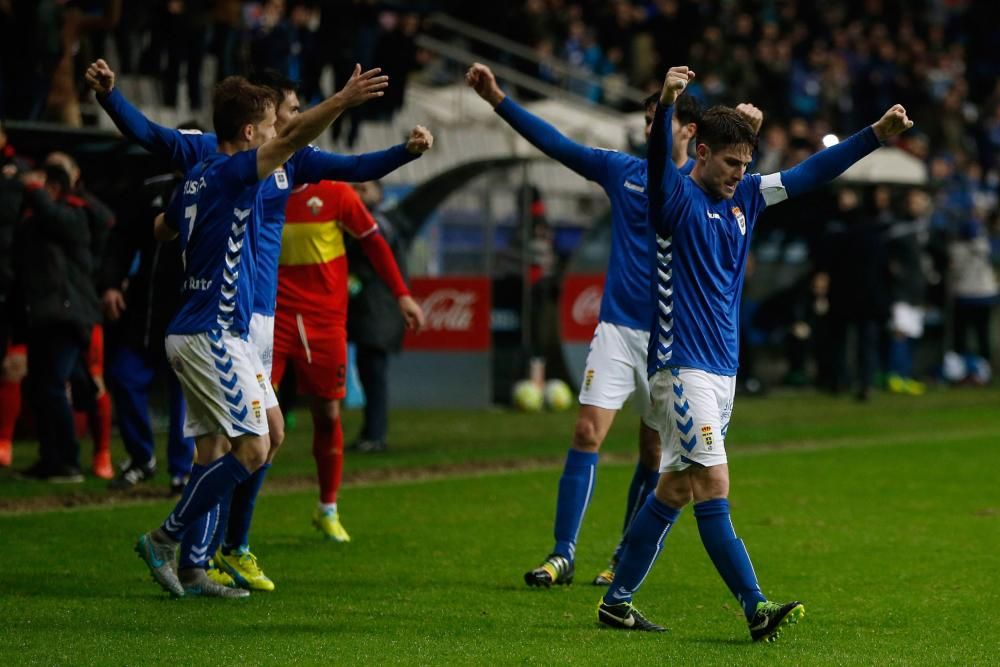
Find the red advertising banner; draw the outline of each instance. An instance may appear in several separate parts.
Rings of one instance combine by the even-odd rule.
[[[488,277],[443,277],[439,278],[413,278],[410,283],[411,294],[423,309],[426,320],[425,328],[418,334],[407,332],[403,342],[406,350],[440,350],[485,351],[491,347],[491,283]]]
[[[563,282],[559,309],[560,317],[561,337],[564,342],[583,342],[588,343],[592,340],[599,318],[601,299],[603,294],[604,274],[571,274],[566,276]]]

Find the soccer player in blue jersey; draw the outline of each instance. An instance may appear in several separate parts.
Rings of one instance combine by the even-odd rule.
[[[612,204],[612,243],[598,323],[586,362],[585,379],[579,395],[580,408],[558,491],[553,551],[540,566],[523,575],[529,587],[572,583],[577,536],[594,488],[598,452],[618,411],[636,390],[640,415],[639,458],[629,490],[622,536],[605,570],[592,581],[598,586],[611,583],[630,522],[647,494],[655,487],[659,475],[660,438],[649,409],[646,362],[652,306],[649,289],[653,279],[651,258],[652,232],[647,223],[647,160],[615,151],[588,147],[571,141],[552,126],[521,107],[503,93],[489,68],[476,62],[467,72],[467,83],[517,132],[549,156],[586,178],[601,184]],[[683,98],[672,121],[673,150],[671,156],[674,166],[686,175],[694,167],[694,160],[688,157],[688,145],[697,128],[699,109],[692,96]],[[658,94],[646,100],[646,131],[647,139]],[[739,106],[758,127],[763,116],[750,104]]]
[[[190,529],[266,462],[270,448],[265,407],[272,391],[257,350],[248,341],[257,277],[261,232],[264,183],[296,153],[316,137],[345,110],[382,94],[388,80],[377,69],[362,73],[359,66],[343,90],[287,123],[280,133],[275,128],[275,103],[272,93],[239,77],[229,77],[216,87],[213,116],[219,151],[208,155],[187,172],[180,195],[170,208],[181,213],[180,235],[184,270],[181,307],[167,329],[166,352],[183,388],[188,405],[188,427],[196,439],[196,464],[182,498],[161,526],[141,536],[135,547],[158,583],[173,595],[196,594],[216,588],[200,568],[180,571],[190,577],[182,582],[172,564],[179,542]]]
[[[416,126],[407,142],[383,151],[355,156],[344,156],[308,147],[297,152],[262,185],[263,219],[260,234],[260,250],[257,255],[258,273],[249,338],[261,357],[265,379],[270,381],[278,261],[287,200],[294,186],[325,180],[361,181],[379,178],[418,157],[431,146],[433,138],[426,128]],[[269,425],[271,449],[266,463],[236,489],[231,500],[223,503],[218,513],[207,513],[202,521],[215,522],[219,527],[201,525],[187,534],[181,552],[181,569],[205,569],[213,580],[227,584],[230,576],[241,586],[255,590],[273,590],[274,584],[263,572],[249,546],[249,531],[257,497],[276,451],[283,441],[283,418],[272,391],[264,407]],[[178,169],[186,170],[217,150],[216,135],[174,130],[151,122],[129,103],[115,86],[115,74],[104,60],[97,60],[88,68],[86,76],[100,103],[121,131],[151,152],[168,157]],[[299,113],[299,101],[292,81],[275,72],[264,72],[254,77],[252,82],[270,89],[276,98],[276,130],[280,132],[286,124]],[[213,554],[227,574],[220,574],[211,567]],[[407,306],[414,311],[420,308],[413,300]]]
[[[648,574],[682,508],[692,501],[702,542],[718,572],[743,609],[753,641],[774,640],[783,624],[796,621],[805,614],[801,602],[775,603],[764,598],[744,543],[735,535],[727,499],[730,485],[725,444],[733,403],[738,353],[738,311],[752,232],[764,208],[827,183],[885,141],[913,126],[901,105],[892,106],[878,122],[786,171],[765,175],[744,175],[756,143],[756,132],[740,114],[728,107],[712,107],[701,116],[696,145],[696,166],[687,177],[668,162],[673,138],[668,130],[676,100],[695,74],[687,67],[673,67],[666,76],[649,139],[649,221],[655,232],[655,307],[648,358],[652,404],[663,442],[661,473],[655,492],[649,495],[633,521],[615,579],[599,605],[598,620],[612,627],[636,630],[663,631],[632,607],[632,597]]]

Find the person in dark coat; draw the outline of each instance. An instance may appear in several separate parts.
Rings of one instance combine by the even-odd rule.
[[[868,400],[878,361],[878,341],[889,311],[889,274],[884,225],[875,217],[867,215],[861,205],[861,198],[855,190],[845,188],[839,192],[837,217],[830,225],[819,264],[829,277],[830,325],[838,368],[842,370],[831,389],[836,391],[846,386],[847,353],[849,332],[855,332],[857,354],[856,395],[859,400]]]
[[[39,462],[21,473],[30,478],[59,482],[82,482],[79,464],[79,444],[75,436],[73,412],[66,391],[66,385],[88,347],[92,328],[99,321],[99,305],[92,278],[93,265],[90,224],[86,202],[70,193],[70,175],[59,165],[46,165],[44,181],[36,173],[25,178],[24,202],[25,212],[15,238],[16,289],[24,310],[16,320],[15,342],[29,341],[28,358],[30,402],[36,418],[40,451]]]
[[[387,447],[389,388],[388,375],[390,354],[398,352],[402,345],[405,326],[396,297],[379,277],[356,241],[348,240],[347,253],[351,277],[347,325],[349,341],[355,345],[357,370],[365,396],[362,425],[358,438],[349,446],[353,450],[366,453],[384,451]],[[354,186],[371,212],[391,249],[402,274],[406,278],[405,258],[400,237],[387,218],[379,213],[378,208],[382,200],[382,188],[379,182],[367,182]]]
[[[156,214],[164,210],[180,178],[172,173],[146,179],[141,189],[124,207],[121,223],[112,230],[98,277],[98,284],[108,328],[110,348],[107,381],[116,406],[119,429],[129,456],[110,488],[128,489],[150,478],[156,473],[155,443],[149,415],[149,395],[154,379],[165,376],[169,392],[170,418],[167,452],[172,491],[179,493],[190,473],[194,452],[194,440],[183,436],[185,404],[177,378],[168,368],[163,342],[167,325],[179,306],[182,265],[178,243],[158,243],[153,236],[153,220]]]

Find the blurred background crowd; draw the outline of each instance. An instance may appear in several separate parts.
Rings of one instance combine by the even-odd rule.
[[[766,214],[758,231],[744,309],[743,389],[758,391],[765,383],[811,384],[867,399],[874,387],[919,395],[927,380],[981,384],[991,381],[996,262],[1000,256],[1000,24],[993,19],[993,3],[968,0],[831,0],[822,4],[789,0],[523,0],[511,2],[332,0],[150,0],[0,0],[0,116],[7,122],[50,122],[72,127],[94,125],[99,112],[83,84],[82,71],[96,57],[112,57],[123,80],[145,80],[153,98],[139,101],[199,117],[210,104],[210,86],[225,76],[273,67],[300,82],[303,101],[310,103],[334,92],[357,62],[385,69],[393,83],[386,98],[360,108],[332,130],[340,149],[352,150],[362,123],[387,121],[407,103],[408,82],[432,90],[456,84],[468,63],[430,45],[444,41],[511,69],[505,86],[524,100],[544,98],[544,84],[570,93],[588,104],[622,113],[636,112],[670,65],[689,64],[699,73],[689,91],[705,105],[754,102],[766,116],[753,170],[768,173],[792,166],[829,143],[874,121],[893,103],[901,102],[918,125],[898,146],[926,167],[926,182],[902,186],[873,181],[797,199]],[[3,196],[0,271],[5,305],[14,290],[16,263],[36,242],[41,258],[58,237],[29,239],[16,232],[27,215],[57,215],[46,204],[83,211],[88,224],[85,257],[60,258],[56,265],[78,262],[70,279],[80,290],[81,275],[95,276],[73,336],[101,322],[101,293],[113,286],[96,280],[107,261],[100,238],[123,209],[117,200],[101,204],[82,187],[92,175],[65,156],[23,154],[0,132]],[[550,222],[532,220],[533,238],[526,251],[544,258],[544,275],[559,275],[575,248],[560,245],[554,258]],[[21,381],[21,365],[8,357],[3,370],[7,384]],[[43,321],[30,339],[64,346]],[[764,371],[763,350],[779,351],[778,373]],[[78,392],[101,396],[104,388],[85,382]],[[61,390],[53,379],[46,391]]]

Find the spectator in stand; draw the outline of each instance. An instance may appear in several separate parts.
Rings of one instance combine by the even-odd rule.
[[[60,35],[60,25],[62,13],[61,3],[54,0],[11,0],[0,3],[0,118],[27,120],[38,120],[43,116],[55,72],[63,51]]]
[[[250,61],[253,71],[259,72],[270,69],[286,74],[290,71],[292,48],[292,27],[285,15],[285,0],[265,0],[250,26]]]
[[[30,401],[35,415],[40,445],[39,461],[22,473],[29,478],[58,482],[79,482],[83,480],[79,465],[79,444],[75,437],[73,416],[66,389],[75,368],[86,352],[92,329],[99,319],[98,301],[92,281],[91,237],[86,202],[70,193],[70,176],[61,166],[47,165],[43,177],[33,174],[25,177],[25,216],[20,225],[15,243],[17,286],[25,308],[21,340],[30,339],[28,354]]]
[[[109,334],[108,386],[114,399],[120,433],[129,457],[123,462],[119,476],[110,485],[112,489],[125,490],[149,479],[156,473],[155,442],[149,415],[149,395],[154,379],[165,376],[169,394],[169,429],[167,451],[171,493],[181,493],[190,473],[194,455],[194,440],[183,436],[185,404],[177,376],[169,369],[163,344],[166,327],[179,306],[182,263],[178,243],[158,243],[152,233],[152,220],[164,209],[181,177],[175,174],[166,174],[147,179],[140,190],[123,208],[126,214],[122,222],[113,229],[101,264],[98,285]]]
[[[163,23],[157,28],[168,35],[166,42],[167,66],[162,75],[163,95],[164,104],[175,109],[178,105],[180,71],[183,65],[186,73],[187,91],[191,110],[197,111],[201,109],[203,101],[202,80],[202,70],[204,59],[208,46],[208,35],[211,22],[211,2],[207,0],[165,0],[162,17]]]

